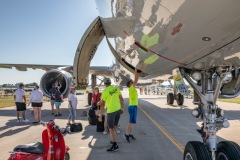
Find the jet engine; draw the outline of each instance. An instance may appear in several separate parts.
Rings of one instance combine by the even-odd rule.
[[[52,87],[52,84],[57,84],[57,85],[61,84],[61,86],[60,90],[64,97],[65,99],[68,95],[69,91],[69,89],[72,85],[73,87],[72,76],[70,73],[63,70],[55,69],[54,69],[45,73],[42,77],[40,83],[40,87],[44,95],[50,98],[50,92],[49,92]]]

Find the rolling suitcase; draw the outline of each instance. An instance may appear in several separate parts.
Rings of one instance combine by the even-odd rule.
[[[91,117],[96,116],[95,111],[94,109],[90,108],[88,112],[88,116]]]
[[[102,115],[102,122],[98,121],[98,115],[96,121],[97,121],[96,124],[96,131],[99,132],[103,132],[104,130],[104,125],[105,117],[106,116]]]
[[[92,125],[96,125],[97,121],[97,117],[95,116],[90,116],[92,117],[88,117],[89,124]]]
[[[92,125],[96,125],[96,123],[97,119],[95,118],[97,118],[95,112],[96,111],[92,109],[92,108],[90,108],[88,114],[89,117],[88,118],[89,124]]]

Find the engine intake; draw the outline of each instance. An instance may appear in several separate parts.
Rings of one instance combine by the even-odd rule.
[[[50,92],[49,92],[52,87],[52,84],[56,84],[54,83],[59,82],[61,83],[61,87],[60,90],[64,97],[65,99],[68,96],[69,90],[70,87],[73,86],[72,77],[73,76],[69,73],[63,70],[55,69],[54,69],[45,73],[42,77],[40,83],[40,87],[44,95],[50,98]]]

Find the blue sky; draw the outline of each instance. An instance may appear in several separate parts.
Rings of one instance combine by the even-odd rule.
[[[94,0],[73,0],[69,1],[65,0],[26,0],[22,1],[10,0],[0,0],[0,63],[34,64],[71,65],[73,64],[76,48],[82,36],[89,25],[99,14]],[[46,72],[41,70],[34,70],[30,69],[26,72],[21,72],[14,69],[0,69],[0,84],[8,83],[13,84],[17,82],[22,82],[26,83],[33,82],[39,82],[41,77]],[[109,49],[105,40],[100,45],[94,58],[90,65],[108,66],[112,64],[113,57]]]

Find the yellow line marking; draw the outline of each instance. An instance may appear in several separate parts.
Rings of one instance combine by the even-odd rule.
[[[184,152],[184,148],[172,135],[168,132],[158,123],[145,111],[144,112],[143,108],[140,106],[137,107],[149,118],[162,133],[176,146],[182,153]]]

